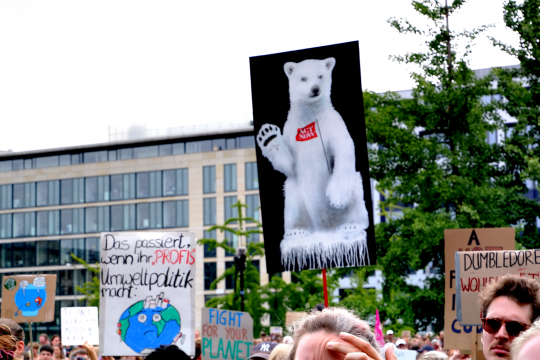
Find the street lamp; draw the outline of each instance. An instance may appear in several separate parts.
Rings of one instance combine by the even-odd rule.
[[[244,300],[245,296],[244,281],[244,273],[246,269],[246,246],[238,246],[236,250],[236,254],[234,258],[234,265],[236,268],[235,273],[235,280],[238,276],[238,271],[240,274],[240,289],[241,307],[241,311],[244,312]],[[235,293],[236,291],[236,283],[235,285]]]

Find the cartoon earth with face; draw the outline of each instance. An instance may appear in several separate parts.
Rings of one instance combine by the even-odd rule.
[[[155,300],[150,297],[134,304],[124,311],[119,320],[117,333],[121,336],[122,340],[133,350],[138,353],[145,353],[150,352],[161,345],[169,345],[178,340],[181,335],[180,329],[181,325],[180,315],[177,309],[169,304],[167,299],[163,299],[162,293]]]

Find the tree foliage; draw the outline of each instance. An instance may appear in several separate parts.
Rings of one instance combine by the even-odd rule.
[[[87,281],[81,286],[76,285],[76,291],[77,291],[85,295],[82,300],[87,300],[89,306],[94,306],[99,307],[100,295],[100,282],[98,277],[100,273],[100,267],[98,263],[91,265],[82,259],[76,256],[72,252],[71,257],[80,264],[81,264],[89,271],[93,274],[91,281]]]
[[[378,182],[377,188],[386,198],[379,204],[387,221],[376,226],[378,261],[384,275],[382,317],[395,321],[399,318],[412,327],[423,328],[432,323],[437,331],[443,327],[444,301],[444,229],[502,227],[527,223],[521,237],[532,243],[539,238],[528,228],[536,219],[538,204],[526,198],[525,174],[516,173],[516,169],[523,169],[523,158],[508,156],[513,151],[511,142],[487,142],[488,134],[504,133],[506,129],[498,101],[490,101],[498,92],[492,87],[493,75],[478,78],[468,65],[467,58],[472,51],[471,43],[486,27],[460,32],[451,31],[447,25],[452,14],[465,5],[463,1],[454,1],[447,6],[436,0],[413,1],[414,8],[421,14],[426,16],[431,26],[424,31],[405,20],[389,19],[390,24],[401,33],[426,36],[426,51],[393,57],[396,61],[417,65],[420,70],[411,74],[415,84],[410,96],[405,98],[393,93],[379,94],[364,92],[364,98],[368,141],[374,145],[370,152],[370,173]],[[435,271],[423,288],[407,284],[406,277],[410,270],[425,269],[431,262]],[[402,208],[400,215],[391,214],[389,209]],[[455,43],[458,38],[463,45],[460,49]]]

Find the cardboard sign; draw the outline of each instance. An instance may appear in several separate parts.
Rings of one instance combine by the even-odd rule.
[[[101,234],[100,281],[100,354],[107,356],[133,356],[146,355],[161,345],[175,344],[192,357],[195,353],[195,281],[196,257],[195,234],[191,232],[116,232]]]
[[[471,343],[471,332],[475,331],[478,337],[477,341],[480,358],[483,358],[480,337],[482,330],[481,326],[461,326],[457,319],[456,307],[455,252],[460,251],[508,250],[515,250],[515,228],[486,228],[484,229],[451,229],[445,230],[445,297],[445,305],[444,328],[445,332],[444,349],[458,349],[464,352],[470,353]]]
[[[287,311],[286,314],[286,326],[290,326],[295,322],[300,320],[308,314],[304,312],[299,312]]]
[[[397,359],[402,360],[416,360],[418,353],[417,351],[411,350],[394,349],[394,353]]]
[[[402,338],[406,338],[410,339],[411,337],[411,331],[409,330],[402,330],[401,332],[401,336]]]
[[[1,317],[11,319],[18,323],[43,322],[47,322],[54,321],[55,309],[55,300],[57,275],[15,275],[13,276],[4,276],[2,281],[3,287]]]
[[[270,326],[270,334],[283,334],[283,327],[277,326]]]
[[[83,345],[87,340],[89,344],[95,345],[99,344],[98,307],[70,307],[66,308],[61,308],[61,318],[62,340],[62,345]]]
[[[540,282],[540,250],[515,250],[511,251],[458,252],[455,256],[456,262],[456,274],[457,290],[456,294],[457,312],[458,321],[463,325],[481,325],[481,320],[480,307],[478,303],[478,296],[485,286],[499,277],[506,274],[513,274],[534,279]]]
[[[250,58],[251,82],[261,205],[265,210],[262,214],[264,223],[273,225],[264,227],[266,267],[269,274],[286,271],[372,265],[376,264],[376,256],[372,196],[370,181],[362,89],[360,75],[359,43],[351,42]]]
[[[207,308],[202,308],[202,347],[201,352],[202,356],[202,360],[236,360],[247,359],[250,355],[253,343],[253,321],[249,313],[236,311]]]

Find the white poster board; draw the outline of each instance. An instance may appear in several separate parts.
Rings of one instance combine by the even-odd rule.
[[[62,345],[81,345],[85,343],[85,341],[92,345],[99,345],[99,335],[98,312],[98,307],[67,307],[65,308],[61,308],[61,319],[62,341]]]
[[[398,360],[416,360],[417,357],[419,352],[412,350],[394,349],[394,352]]]
[[[147,355],[161,345],[175,344],[190,356],[195,356],[195,316],[196,240],[194,232],[116,232],[101,234],[100,277],[100,356],[132,356]]]
[[[210,308],[204,308],[201,310],[202,336],[202,343],[201,350],[202,360],[246,360],[250,355],[253,345],[253,320],[249,313],[236,311]]]

